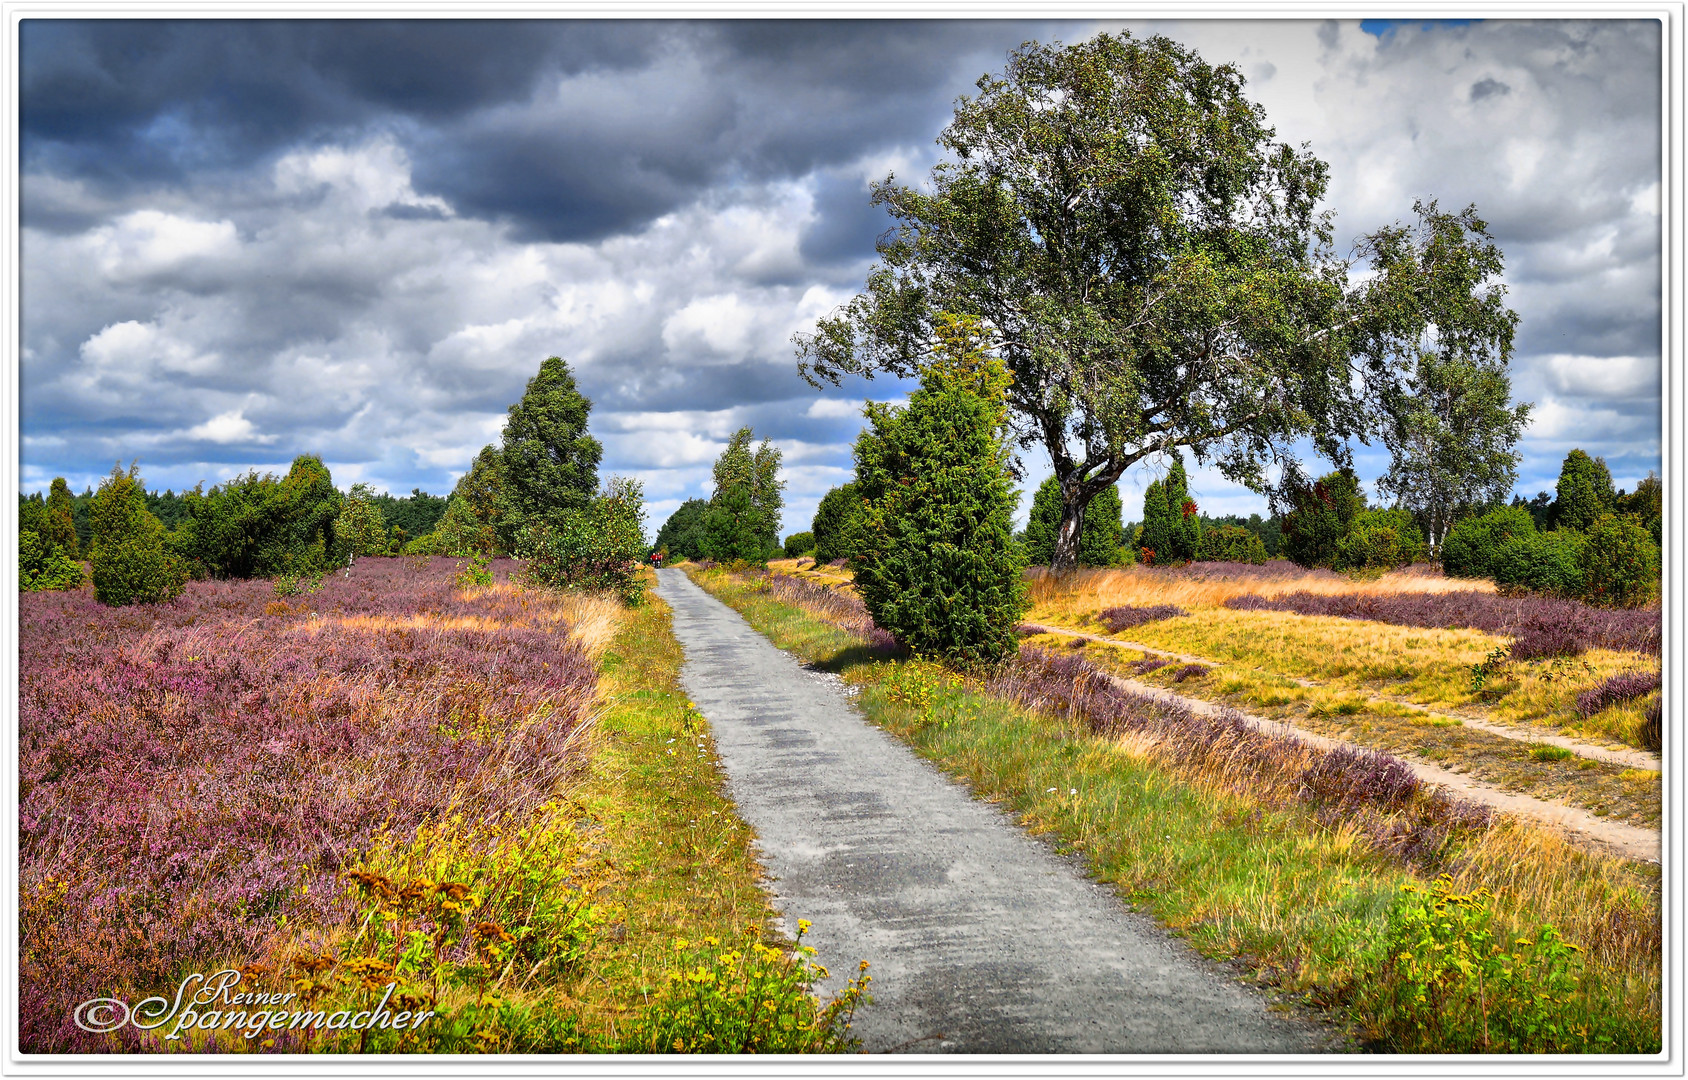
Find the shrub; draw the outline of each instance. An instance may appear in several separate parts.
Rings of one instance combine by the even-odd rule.
[[[634,479],[614,477],[584,510],[564,509],[545,518],[530,521],[523,529],[518,548],[526,563],[524,576],[541,587],[612,592],[628,605],[639,602],[645,583],[641,570],[646,543],[643,531],[643,496],[641,483]]]
[[[870,981],[865,960],[843,991],[824,1004],[817,1001],[812,988],[826,972],[812,961],[814,950],[800,942],[808,921],[799,919],[798,941],[791,956],[750,937],[740,947],[716,948],[714,940],[695,943],[677,939],[682,969],[669,974],[665,991],[649,1007],[619,1048],[626,1053],[845,1053],[860,1046],[849,1030],[856,1006],[871,999],[863,992]]]
[[[1445,875],[1428,888],[1405,884],[1390,909],[1379,975],[1363,984],[1381,1034],[1394,1051],[1413,1053],[1527,1053],[1616,1050],[1598,1014],[1588,1015],[1581,987],[1582,962],[1579,948],[1564,941],[1554,926],[1543,925],[1530,937],[1507,942],[1495,939],[1487,889],[1459,894]]]
[[[24,529],[19,531],[19,590],[25,592],[79,588],[84,582],[83,566],[32,530]]]
[[[785,540],[783,549],[787,558],[797,558],[807,554],[814,550],[815,546],[814,533],[805,531],[793,534]]]
[[[1008,417],[1002,398],[1011,380],[1001,361],[983,353],[977,323],[966,317],[945,316],[940,320],[938,353],[922,368],[920,386],[903,409],[870,404],[865,410],[870,426],[858,439],[855,450],[858,484],[864,507],[854,562],[857,588],[874,619],[914,652],[968,662],[993,661],[1016,651],[1015,626],[1027,606],[1023,548],[1012,540],[1013,492],[1009,478]]]
[[[1164,479],[1152,482],[1145,493],[1144,516],[1138,539],[1138,547],[1144,554],[1144,562],[1156,565],[1174,565],[1195,560],[1200,555],[1201,529],[1196,503],[1189,498],[1187,480],[1181,454],[1174,450],[1172,466]]]
[[[1528,533],[1513,537],[1495,550],[1491,560],[1492,575],[1497,585],[1514,590],[1521,590],[1568,598],[1579,596],[1583,588],[1582,559],[1586,538],[1581,534],[1566,530],[1555,530],[1544,533]]]
[[[75,500],[64,477],[57,477],[51,482],[49,494],[45,503],[47,528],[42,535],[43,539],[71,559],[77,559],[81,554],[79,541],[74,522],[74,510]]]
[[[335,535],[342,557],[347,559],[359,556],[386,555],[389,546],[386,522],[375,500],[375,494],[367,483],[356,483],[342,498],[339,515],[335,523]]]
[[[188,576],[180,559],[165,550],[163,526],[146,507],[145,494],[133,463],[126,474],[118,465],[102,483],[91,508],[93,535],[92,561],[95,596],[100,603],[115,606],[170,600],[181,594]]]
[[[320,457],[303,454],[295,460],[285,478],[250,471],[204,493],[198,487],[182,495],[181,520],[176,531],[167,537],[169,548],[185,561],[200,566],[200,575],[221,578],[272,577],[279,574],[309,575],[322,573],[344,562],[345,554],[336,536],[341,497]]]
[[[1356,515],[1365,510],[1365,499],[1357,478],[1351,470],[1345,468],[1325,475],[1310,485],[1297,476],[1286,477],[1284,494],[1292,508],[1283,517],[1281,551],[1286,557],[1304,567],[1331,567],[1338,556],[1338,547]]]
[[[1589,603],[1615,607],[1634,607],[1650,601],[1658,594],[1660,582],[1660,551],[1645,528],[1632,517],[1606,514],[1598,518],[1590,528],[1577,560],[1582,579],[1580,598]]]
[[[597,468],[602,456],[602,445],[586,431],[592,402],[579,392],[566,360],[554,355],[544,360],[535,376],[528,381],[522,398],[509,407],[499,452],[503,478],[495,499],[506,546],[512,546],[521,525],[564,509],[585,509],[598,485]]]
[[[1260,536],[1243,527],[1230,525],[1208,526],[1201,531],[1200,561],[1244,563],[1263,566],[1267,559],[1266,547]]]
[[[1526,507],[1514,505],[1462,520],[1453,525],[1443,542],[1440,553],[1443,570],[1449,577],[1484,578],[1493,576],[1493,560],[1500,547],[1513,538],[1531,536],[1537,532],[1532,515]]]
[[[817,564],[825,564],[848,559],[852,553],[861,515],[861,500],[855,483],[849,483],[829,490],[819,503],[812,526]]]
[[[1422,534],[1413,520],[1410,512],[1403,509],[1360,510],[1351,518],[1347,531],[1338,539],[1330,564],[1330,568],[1341,571],[1392,569],[1426,558],[1426,550]]]

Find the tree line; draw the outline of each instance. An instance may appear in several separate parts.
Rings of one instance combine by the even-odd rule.
[[[165,601],[178,595],[191,578],[316,578],[361,556],[399,555],[520,556],[527,579],[546,586],[608,590],[634,602],[643,586],[637,570],[646,553],[642,490],[637,481],[614,476],[599,488],[600,445],[586,430],[591,403],[577,388],[565,360],[550,356],[510,410],[499,445],[485,447],[447,499],[414,490],[409,498],[394,498],[360,483],[339,492],[320,456],[299,455],[285,476],[251,471],[218,486],[161,494],[146,492],[136,465],[115,467],[97,490],[73,497],[63,479],[55,479],[46,498],[23,497],[20,507],[20,588],[76,588],[85,580],[79,559],[89,561],[97,600],[110,604]]]

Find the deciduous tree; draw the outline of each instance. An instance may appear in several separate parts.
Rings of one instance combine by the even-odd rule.
[[[872,195],[899,223],[882,241],[864,293],[796,339],[801,372],[816,385],[854,374],[911,376],[932,345],[938,311],[977,316],[1012,376],[1008,398],[1020,446],[1042,445],[1061,488],[1062,510],[1053,563],[1059,570],[1076,563],[1085,509],[1137,461],[1184,445],[1236,482],[1264,491],[1270,460],[1292,461],[1294,443],[1308,437],[1322,456],[1346,464],[1348,439],[1380,436],[1391,409],[1402,406],[1410,362],[1435,311],[1470,315],[1458,334],[1511,335],[1499,288],[1445,270],[1485,265],[1482,258],[1428,260],[1405,228],[1361,239],[1351,260],[1334,256],[1330,218],[1315,211],[1326,190],[1327,168],[1308,150],[1279,143],[1234,65],[1212,65],[1169,39],[1104,33],[1075,46],[1028,44],[1013,52],[1003,75],[985,75],[938,140],[954,157],[936,166],[924,188],[878,183]],[[1415,207],[1438,239],[1486,254],[1487,235],[1473,213],[1442,215],[1429,203]]]

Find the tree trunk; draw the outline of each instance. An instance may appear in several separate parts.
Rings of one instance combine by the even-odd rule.
[[[1055,542],[1051,570],[1058,575],[1070,572],[1078,567],[1078,548],[1085,511],[1092,495],[1084,493],[1078,484],[1062,483],[1062,515]]]

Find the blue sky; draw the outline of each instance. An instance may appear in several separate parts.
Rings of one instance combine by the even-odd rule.
[[[62,474],[78,489],[134,458],[152,488],[214,483],[250,468],[282,470],[301,451],[323,454],[339,484],[448,492],[547,355],[564,355],[595,405],[591,428],[606,446],[603,470],[644,480],[653,530],[684,498],[708,496],[709,466],[733,429],[748,423],[783,447],[788,469],[786,533],[805,528],[821,494],[847,478],[862,398],[897,399],[901,388],[880,381],[817,392],[798,379],[790,338],[860,290],[887,220],[867,202],[869,180],[926,177],[955,99],[1024,39],[1076,41],[1116,24],[1027,22],[553,22],[549,23],[29,22],[22,29],[22,488],[37,491]],[[1536,404],[1517,490],[1547,490],[1572,446],[1605,456],[1624,487],[1660,464],[1659,28],[1657,22],[1198,22],[1123,23],[1169,36],[1242,70],[1280,135],[1329,161],[1338,243],[1409,215],[1415,197],[1478,207],[1505,254],[1511,302],[1520,315],[1514,394]],[[1213,513],[1262,511],[1264,499],[1197,468],[1191,489]],[[1145,463],[1121,481],[1129,519],[1161,463]],[[1388,462],[1358,447],[1361,477],[1375,480]],[[1036,452],[1026,457],[1028,491],[1048,472]]]

